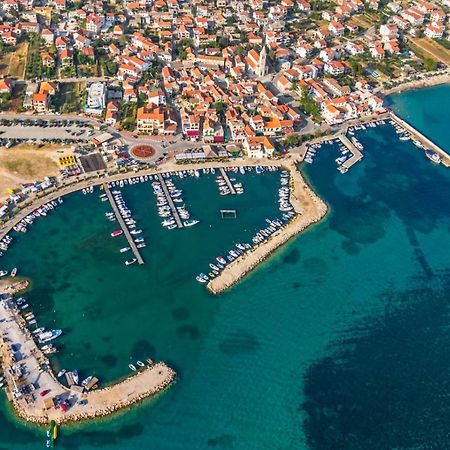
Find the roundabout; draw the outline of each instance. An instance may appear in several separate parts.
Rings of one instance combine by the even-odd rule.
[[[141,144],[134,146],[130,151],[130,155],[134,158],[140,160],[147,160],[151,158],[156,154],[156,150],[153,146],[146,144]]]

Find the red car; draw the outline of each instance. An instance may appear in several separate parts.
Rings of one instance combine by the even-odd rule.
[[[68,406],[64,403],[62,403],[59,405],[61,410],[64,412],[66,412],[68,410]]]
[[[41,391],[39,395],[42,397],[43,397],[49,393],[50,391],[50,389],[46,389],[46,390]]]

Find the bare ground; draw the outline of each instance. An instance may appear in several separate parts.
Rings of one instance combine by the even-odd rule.
[[[20,188],[20,184],[41,180],[46,176],[53,176],[57,175],[59,170],[57,162],[58,157],[65,153],[69,153],[71,149],[62,147],[55,145],[49,145],[39,148],[37,146],[24,144],[15,146],[9,149],[0,147],[0,200],[8,195],[7,190]]]

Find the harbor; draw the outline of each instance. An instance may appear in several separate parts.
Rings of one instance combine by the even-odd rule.
[[[47,424],[54,420],[57,424],[105,416],[142,400],[167,388],[175,380],[175,372],[162,362],[149,362],[133,374],[115,384],[100,389],[90,390],[87,382],[85,386],[72,385],[67,387],[60,383],[51,368],[48,358],[37,345],[26,323],[17,309],[11,296],[2,295],[0,302],[0,327],[1,335],[0,348],[3,374],[7,385],[7,395],[18,415],[29,422]],[[73,374],[70,379],[74,381]]]
[[[245,247],[241,254],[224,267],[222,271],[214,278],[208,281],[207,286],[208,290],[213,294],[217,294],[221,293],[233,285],[241,279],[258,265],[277,249],[299,233],[311,225],[321,220],[325,215],[327,211],[327,206],[311,189],[304,180],[293,161],[286,161],[282,165],[289,175],[289,203],[291,204],[295,214],[285,225],[281,226],[252,247]]]

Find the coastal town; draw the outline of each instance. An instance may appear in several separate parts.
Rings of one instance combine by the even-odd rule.
[[[145,241],[121,190],[128,185],[146,183],[152,188],[163,230],[187,229],[201,222],[191,216],[176,185],[180,178],[214,176],[220,196],[244,195],[244,186],[234,175],[279,173],[277,218],[270,218],[249,242],[238,242],[226,255],[217,257],[195,279],[212,294],[220,294],[234,285],[286,242],[325,217],[329,207],[312,189],[297,168],[300,163],[311,163],[322,144],[337,143],[340,153],[335,166],[343,175],[362,159],[364,147],[355,135],[356,130],[390,124],[401,140],[411,141],[433,162],[450,167],[450,156],[438,145],[388,108],[386,95],[403,89],[450,82],[450,1],[316,0],[242,1],[114,0],[3,0],[0,6],[0,257],[5,256],[17,234],[25,233],[34,222],[50,215],[71,193],[95,194],[112,209],[104,215],[117,229],[109,236],[127,240],[120,253],[133,255],[124,261],[125,266],[145,266]],[[76,371],[53,372],[50,355],[58,350],[51,342],[62,334],[62,330],[41,328],[25,297],[30,281],[16,269],[0,271],[0,382],[19,416],[28,421],[52,425],[46,445],[51,446],[56,424],[108,415],[161,392],[176,380],[175,370],[150,358],[128,364],[133,374],[100,389],[98,379],[92,375],[80,382]],[[225,209],[220,214],[236,218],[236,209]]]

